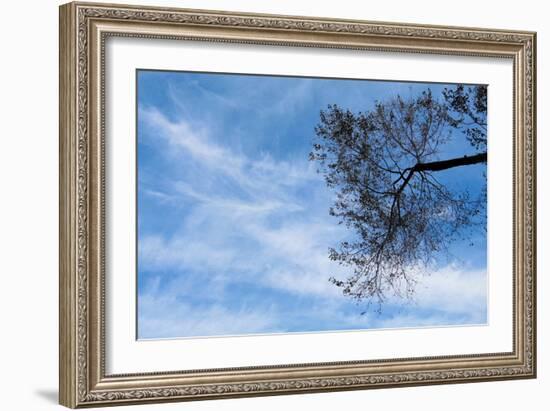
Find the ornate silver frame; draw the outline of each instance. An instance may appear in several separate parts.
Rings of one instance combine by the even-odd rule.
[[[524,378],[534,378],[536,374],[536,312],[535,283],[536,265],[535,96],[536,34],[528,32],[322,19],[314,18],[84,3],[70,3],[60,7],[60,403],[70,408],[135,403],[223,398],[273,394],[281,394]],[[185,371],[131,375],[106,375],[104,339],[104,178],[103,79],[105,38],[119,36],[249,43],[253,44],[341,48],[499,57],[512,59],[514,64],[514,314],[513,352],[478,355],[400,359],[211,370]]]

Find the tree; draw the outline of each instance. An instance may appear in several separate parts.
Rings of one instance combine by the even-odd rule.
[[[441,98],[435,98],[429,88],[413,98],[405,99],[399,96],[384,102],[377,102],[371,111],[355,113],[333,105],[320,113],[320,123],[315,127],[316,139],[309,159],[318,162],[318,171],[324,175],[325,183],[336,192],[336,201],[328,212],[353,231],[353,237],[340,242],[338,247],[329,249],[329,258],[350,268],[353,273],[345,280],[330,279],[335,285],[342,288],[344,294],[361,301],[382,303],[390,294],[408,298],[413,295],[418,273],[428,273],[436,256],[446,252],[454,240],[468,238],[475,227],[484,229],[486,220],[486,184],[475,197],[467,190],[457,190],[446,186],[437,178],[443,171],[487,162],[487,88],[483,86],[466,87],[459,85],[452,89],[444,89]],[[456,135],[465,137],[472,151],[457,157],[440,159],[443,149]]]

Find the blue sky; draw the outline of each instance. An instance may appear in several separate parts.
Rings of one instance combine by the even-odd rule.
[[[414,301],[388,300],[380,314],[373,312],[361,315],[365,308],[343,297],[340,290],[328,281],[329,277],[345,278],[348,273],[328,258],[328,249],[350,234],[327,212],[335,197],[308,159],[320,110],[333,103],[355,111],[365,111],[372,107],[375,101],[401,95],[408,98],[429,87],[435,95],[440,95],[443,85],[355,80],[343,80],[138,70],[138,338],[159,338],[407,327],[485,324],[487,319],[486,258],[486,237],[478,233],[467,242],[453,244],[451,258],[442,259],[433,275],[420,277]],[[483,183],[485,166],[470,166],[443,172],[439,177],[445,184],[477,191]],[[474,152],[463,137],[455,133],[441,158]]]

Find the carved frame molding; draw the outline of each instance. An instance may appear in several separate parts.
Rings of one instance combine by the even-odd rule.
[[[478,381],[517,378],[534,378],[536,374],[536,247],[535,114],[536,58],[535,33],[525,32],[323,19],[314,18],[82,3],[70,3],[60,7],[60,403],[69,407],[97,406],[132,403],[292,393]],[[345,48],[420,53],[509,57],[514,60],[514,282],[514,351],[510,353],[491,353],[483,355],[400,359],[207,370],[131,375],[105,375],[104,318],[104,88],[104,44],[109,35],[148,38],[187,39],[272,45]]]

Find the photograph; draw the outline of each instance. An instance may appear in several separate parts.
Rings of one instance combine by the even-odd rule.
[[[537,109],[537,32],[514,21],[486,22],[460,7],[451,19],[448,13],[383,20],[384,14],[347,13],[342,4],[325,10],[284,13],[284,7],[263,11],[245,4],[236,11],[211,9],[206,5],[126,5],[74,2],[59,6],[59,63],[58,148],[59,226],[58,336],[59,404],[71,408],[222,399],[511,380],[537,378]],[[448,391],[442,390],[438,408],[449,408]]]
[[[487,96],[490,91],[486,84],[450,84],[368,79],[331,78],[136,69],[137,167],[137,339],[224,336],[475,325],[487,325],[487,150]]]

